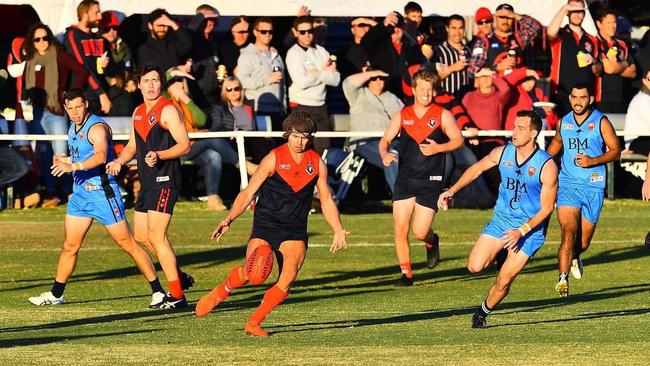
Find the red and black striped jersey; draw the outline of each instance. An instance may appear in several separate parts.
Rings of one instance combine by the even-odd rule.
[[[430,156],[426,156],[419,150],[419,144],[426,143],[427,138],[431,139],[439,144],[445,143],[449,141],[442,127],[442,114],[444,109],[436,104],[431,104],[423,116],[419,118],[416,114],[413,105],[406,107],[400,112],[401,120],[401,129],[398,150],[399,155],[398,174],[411,178],[431,180],[441,180],[444,174],[445,164],[445,154],[437,154]]]
[[[596,83],[594,93],[596,102],[605,101],[609,103],[622,103],[624,100],[624,82],[623,77],[619,74],[608,74],[603,70],[602,74],[596,78]],[[614,38],[609,42],[599,35],[598,37],[600,45],[601,58],[605,58],[609,54],[615,55],[617,62],[627,61],[629,65],[634,63],[634,59],[630,53],[627,43],[621,40]]]
[[[578,53],[585,53],[591,55],[595,62],[600,62],[600,48],[598,39],[584,31],[581,36],[571,30],[568,24],[559,30],[558,38],[551,42],[552,61],[551,66],[551,95],[556,92],[568,95],[572,86],[578,83],[583,83],[593,86],[595,82],[595,76],[590,65],[582,67],[578,66]]]
[[[98,95],[104,93],[109,87],[105,77],[97,73],[97,58],[107,52],[107,58],[112,56],[110,52],[108,52],[110,48],[107,41],[99,33],[85,32],[73,25],[66,29],[64,37],[64,46],[67,52],[73,56],[79,63],[84,65],[89,73],[88,82],[93,91]]]

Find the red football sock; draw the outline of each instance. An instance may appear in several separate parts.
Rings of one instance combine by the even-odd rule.
[[[248,280],[241,279],[240,274],[240,269],[244,267],[241,264],[232,268],[225,282],[223,283],[215,289],[217,297],[223,299],[227,298],[230,292],[247,284]]]
[[[282,291],[276,284],[267,290],[260,305],[251,316],[248,321],[249,324],[260,324],[271,311],[285,299],[289,292]]]
[[[180,280],[179,279],[172,281],[168,281],[168,286],[170,294],[175,298],[180,299],[182,299],[184,295],[181,287]]]
[[[413,275],[410,262],[405,262],[407,263],[401,263],[400,266],[401,272],[407,276],[409,278],[413,278]]]

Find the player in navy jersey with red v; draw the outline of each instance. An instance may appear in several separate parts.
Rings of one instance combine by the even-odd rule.
[[[305,259],[308,239],[307,232],[307,220],[315,187],[318,189],[323,215],[334,231],[334,238],[329,251],[333,253],[346,247],[346,236],[350,234],[342,227],[338,211],[327,183],[327,167],[316,152],[306,146],[312,141],[317,126],[305,112],[294,112],[285,119],[283,126],[287,143],[275,149],[263,159],[248,185],[237,197],[228,216],[219,223],[211,237],[218,240],[229,229],[232,222],[243,213],[257,194],[259,195],[255,209],[252,228],[246,254],[248,259],[255,249],[263,245],[270,245],[278,260],[280,274],[276,283],[266,291],[262,302],[249,319],[244,328],[246,334],[257,336],[269,336],[260,325],[267,315],[284,300]],[[225,282],[203,297],[196,305],[196,315],[202,317],[206,315],[227,298],[232,291],[248,283],[247,275],[243,265],[236,265],[230,272]]]

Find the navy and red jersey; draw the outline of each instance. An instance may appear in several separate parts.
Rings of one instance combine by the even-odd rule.
[[[311,206],[314,190],[319,176],[320,156],[313,150],[306,150],[300,162],[296,162],[290,153],[288,144],[284,144],[271,152],[275,157],[275,165],[274,170],[261,186],[258,192],[258,198],[255,208],[253,223],[253,227],[286,230],[306,230],[308,216]]]
[[[493,33],[486,37],[488,46],[486,64],[495,66],[504,59],[513,57],[516,61],[515,68],[521,66],[522,62],[522,50],[520,42],[516,36],[512,33],[505,37],[500,37]]]
[[[594,91],[596,102],[605,101],[609,103],[622,103],[624,100],[624,78],[619,74],[608,74],[603,71],[601,75],[596,78],[596,83]],[[634,64],[634,60],[629,51],[629,47],[624,41],[614,38],[610,42],[599,35],[600,50],[602,59],[606,57],[608,53],[612,53],[616,55],[617,62],[622,62],[627,61],[628,65]]]
[[[97,73],[97,58],[101,56],[106,52],[110,50],[108,43],[99,33],[85,32],[80,29],[74,24],[66,29],[64,37],[64,44],[66,51],[74,57],[79,63],[84,65],[90,74],[88,78],[89,85],[95,94],[99,95],[103,93],[109,88],[105,78]],[[111,58],[111,53],[107,52],[107,57]]]
[[[600,57],[599,42],[597,38],[583,31],[582,37],[572,31],[568,24],[559,30],[558,38],[551,42],[552,61],[551,66],[551,94],[560,93],[564,95],[569,95],[571,87],[577,83],[583,83],[594,86],[595,80],[595,75],[593,74],[591,65],[583,67],[579,67],[578,62],[578,52],[586,53],[591,55],[595,62],[599,62]]]
[[[142,188],[142,190],[156,190],[164,188],[180,188],[180,159],[158,160],[157,164],[153,167],[149,167],[145,161],[146,154],[152,151],[160,151],[168,149],[175,145],[176,142],[167,128],[165,128],[161,123],[162,110],[168,105],[173,105],[171,101],[161,96],[154,106],[147,113],[145,103],[141,104],[135,111],[133,119],[133,123],[136,146],[138,172]]]
[[[400,140],[398,146],[399,159],[398,170],[398,175],[410,178],[430,180],[431,181],[441,181],[444,175],[445,163],[445,154],[437,154],[430,156],[423,155],[419,148],[419,143],[426,143],[426,137],[433,140],[440,145],[449,141],[443,130],[442,123],[442,112],[445,110],[437,104],[432,104],[428,108],[425,114],[420,118],[417,117],[413,105],[406,107],[400,112],[401,118]]]

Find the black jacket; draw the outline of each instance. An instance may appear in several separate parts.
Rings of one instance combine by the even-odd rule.
[[[192,39],[191,34],[186,30],[181,28],[177,31],[169,30],[166,38],[162,40],[154,39],[150,34],[144,43],[137,48],[137,65],[151,64],[159,67],[164,71],[181,64],[185,63],[192,45]]]
[[[221,102],[211,107],[209,113],[209,130],[214,132],[223,131],[234,131],[235,119],[229,108]],[[252,119],[253,131],[257,130],[256,118],[252,101],[245,100],[244,104]]]

